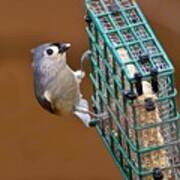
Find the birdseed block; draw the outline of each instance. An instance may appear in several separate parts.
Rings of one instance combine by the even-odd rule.
[[[100,114],[106,112],[108,113],[108,119],[98,120],[96,126],[99,133],[117,166],[120,170],[124,178],[128,180],[167,180],[171,179],[180,180],[180,123],[176,100],[177,93],[174,82],[174,68],[169,58],[163,49],[154,32],[145,18],[136,2],[131,0],[85,0],[87,12],[86,19],[87,25],[86,29],[89,39],[91,67],[90,78],[92,82],[93,88],[92,102],[95,113]]]

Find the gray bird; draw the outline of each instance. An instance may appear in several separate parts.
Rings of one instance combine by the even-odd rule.
[[[80,71],[74,71],[67,65],[66,60],[66,54],[67,50],[72,46],[68,43],[46,43],[35,48],[31,51],[33,54],[33,62],[32,64],[34,80],[34,85],[35,95],[38,101],[43,108],[50,112],[54,114],[63,116],[68,114],[73,113],[77,116],[84,122],[88,127],[91,120],[91,115],[97,116],[88,110],[89,108],[87,100],[83,98],[80,92],[80,84],[82,79],[85,75],[84,71],[78,70]]]

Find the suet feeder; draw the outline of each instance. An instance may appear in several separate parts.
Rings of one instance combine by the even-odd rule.
[[[174,68],[171,62],[140,9],[135,1],[127,0],[85,0],[87,12],[86,20],[87,24],[86,30],[89,38],[89,44],[91,53],[90,57],[92,70],[89,77],[92,81],[93,88],[92,103],[95,111],[98,115],[106,111],[109,113],[109,118],[98,122],[96,126],[99,133],[124,178],[128,180],[135,180],[142,179],[146,180],[171,179],[180,180],[180,124],[176,101],[177,92],[174,83]]]

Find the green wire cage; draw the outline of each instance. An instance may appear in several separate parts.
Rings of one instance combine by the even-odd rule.
[[[92,100],[94,111],[98,114],[105,112],[109,114],[108,118],[98,122],[97,129],[106,146],[125,179],[131,180],[146,179],[144,180],[154,179],[158,180],[165,179],[171,179],[180,180],[180,126],[179,115],[176,103],[176,96],[177,94],[174,83],[174,69],[172,64],[142,13],[136,2],[129,0],[85,0],[87,12],[86,20],[87,24],[86,30],[89,38],[91,55],[90,57],[92,70],[90,76],[93,86],[93,91]]]

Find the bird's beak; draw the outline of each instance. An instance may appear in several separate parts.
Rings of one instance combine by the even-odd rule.
[[[66,43],[64,44],[65,50],[68,50],[71,46],[71,44],[70,43]]]
[[[59,51],[59,53],[63,53],[67,51],[71,46],[71,44],[69,43],[54,43],[50,45],[58,47]]]

